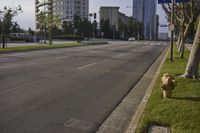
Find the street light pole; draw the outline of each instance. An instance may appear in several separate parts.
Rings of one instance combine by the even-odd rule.
[[[174,8],[175,0],[172,0],[172,4],[171,15],[171,41],[170,39],[171,47],[171,56],[170,61],[173,61],[173,50],[174,36]]]
[[[5,26],[5,21],[4,23],[5,19],[5,13],[4,11],[3,16],[2,29],[2,48],[5,48],[5,30],[4,32]]]
[[[115,26],[113,26],[113,41],[115,38]]]

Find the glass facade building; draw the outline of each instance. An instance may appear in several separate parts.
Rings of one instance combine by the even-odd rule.
[[[143,23],[143,29],[144,35],[144,39],[150,40],[154,40],[156,38],[157,32],[158,31],[157,28],[156,14],[157,0],[133,0],[133,18]]]
[[[144,24],[144,35],[145,39],[152,40],[154,40],[157,33],[155,32],[157,32],[156,27],[156,14],[157,0],[144,0],[144,22],[143,20]]]
[[[142,10],[143,4],[142,0],[133,0],[133,8],[132,6],[133,10],[132,17],[137,20],[141,22],[143,19],[143,14]]]

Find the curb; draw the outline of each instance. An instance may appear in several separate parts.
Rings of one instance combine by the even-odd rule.
[[[149,98],[150,97],[153,90],[155,84],[157,80],[160,73],[161,69],[163,66],[167,57],[168,52],[169,52],[168,48],[166,48],[166,49],[162,54],[156,61],[156,63],[160,61],[158,60],[161,60],[162,58],[162,60],[154,77],[150,84],[150,85],[147,90],[145,94],[145,96],[143,100],[139,106],[138,109],[133,118],[132,121],[131,121],[129,126],[125,132],[126,133],[135,133],[136,130],[138,125],[143,113],[148,102]]]
[[[148,99],[147,94],[150,95],[148,89],[150,85],[153,86],[152,81],[152,79],[156,80],[158,78],[154,79],[156,76],[154,75],[159,75],[159,72],[157,72],[158,68],[162,69],[160,63],[163,64],[164,64],[164,60],[163,63],[161,63],[164,58],[165,57],[166,59],[166,52],[168,48],[167,46],[164,51],[165,52],[162,52],[150,67],[144,74],[137,83],[133,87],[130,91],[121,102],[115,109],[103,122],[97,130],[96,133],[123,133],[129,131],[132,133],[134,133],[135,129],[136,129],[135,118],[134,116],[137,116],[140,112],[142,116],[141,105],[141,101],[147,102]],[[134,117],[134,125],[130,125],[128,124],[133,123],[132,120]],[[146,106],[142,105],[143,108]],[[138,120],[139,118],[141,117],[137,117]],[[139,121],[139,120],[136,121],[138,121],[137,124]],[[131,127],[131,131],[130,129]]]

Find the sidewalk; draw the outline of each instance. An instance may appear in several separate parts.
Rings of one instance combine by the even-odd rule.
[[[109,116],[103,123],[97,131],[97,133],[122,133],[126,131],[128,133],[134,133],[134,132],[144,109],[145,105],[147,102],[154,84],[156,80],[159,73],[158,69],[160,69],[164,61],[163,61],[166,56],[167,51],[167,47],[165,50],[160,56],[143,76],[140,80],[123,100],[119,105]],[[131,120],[131,124],[129,126],[129,124]],[[150,88],[148,87],[151,86]],[[128,126],[128,131],[127,129]]]
[[[185,45],[188,50],[191,51],[192,45],[193,44],[187,44]]]

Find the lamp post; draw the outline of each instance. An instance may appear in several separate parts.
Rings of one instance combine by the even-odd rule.
[[[7,12],[7,7],[4,7],[4,11],[2,11],[3,16],[2,19],[3,20],[2,23],[2,48],[6,48],[5,43],[6,45],[5,38],[5,15]]]
[[[172,0],[172,4],[171,15],[171,38],[170,42],[171,46],[171,56],[170,61],[173,61],[173,48],[174,34],[174,6],[175,0]]]

